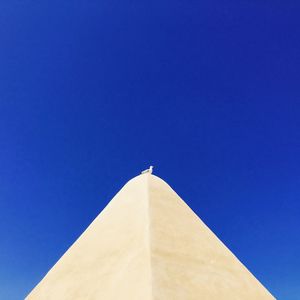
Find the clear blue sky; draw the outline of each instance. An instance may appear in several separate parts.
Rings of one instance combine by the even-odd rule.
[[[299,1],[204,0],[200,1],[167,0],[153,1],[49,1],[0,1],[0,298],[4,300],[22,299],[38,282],[48,270],[126,182],[150,164],[156,166],[155,173],[165,179],[254,274],[278,299],[291,300],[300,299],[300,74],[300,34]]]

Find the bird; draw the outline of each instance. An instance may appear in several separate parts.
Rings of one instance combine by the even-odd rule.
[[[141,172],[141,174],[143,174],[147,173],[152,174],[153,170],[153,166],[150,166],[149,169],[147,169]]]

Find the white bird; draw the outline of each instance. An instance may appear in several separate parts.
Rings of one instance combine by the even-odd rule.
[[[153,170],[153,166],[150,166],[149,169],[147,169],[141,172],[141,174],[149,173],[152,174]]]

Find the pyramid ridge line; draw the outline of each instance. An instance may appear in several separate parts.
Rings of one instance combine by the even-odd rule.
[[[150,291],[150,299],[153,299],[153,275],[152,256],[152,245],[151,240],[152,242],[151,225],[151,220],[152,216],[151,215],[150,196],[150,186],[149,182],[151,177],[151,173],[145,173],[147,174],[146,181],[146,207],[147,227],[147,233],[146,231],[147,236],[148,256],[149,269]]]

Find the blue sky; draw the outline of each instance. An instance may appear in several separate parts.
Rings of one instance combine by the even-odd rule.
[[[235,254],[278,299],[295,300],[300,298],[300,87],[300,34],[299,1],[251,1],[247,0],[159,1],[21,1],[0,1],[0,267],[0,299],[23,299],[122,186],[150,164],[155,166],[155,174],[165,179]]]

